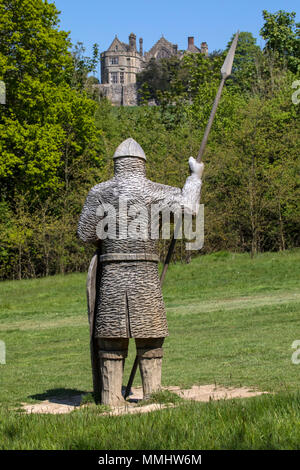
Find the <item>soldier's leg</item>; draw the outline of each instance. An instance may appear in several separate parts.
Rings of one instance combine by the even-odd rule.
[[[101,398],[101,403],[104,404],[117,406],[124,404],[125,401],[122,396],[122,382],[125,358],[127,357],[129,338],[98,338],[98,349],[101,377],[102,381]]]
[[[142,339],[136,338],[136,343],[137,353],[139,361],[139,366],[141,374],[143,387],[143,398],[146,399],[154,392],[160,390],[161,386],[161,376],[162,364],[163,350],[162,346],[165,338],[148,338]]]

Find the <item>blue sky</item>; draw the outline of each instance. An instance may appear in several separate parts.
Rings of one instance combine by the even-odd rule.
[[[98,43],[101,51],[107,49],[116,34],[121,41],[128,42],[128,35],[133,32],[144,39],[144,50],[149,50],[152,46],[162,35],[171,42],[178,44],[179,49],[185,49],[187,45],[187,36],[194,36],[196,46],[205,40],[208,44],[209,50],[223,49],[232,35],[237,30],[252,32],[257,39],[257,43],[262,46],[264,41],[259,36],[259,31],[263,24],[262,13],[263,8],[273,13],[279,10],[297,11],[297,18],[299,22],[299,0],[246,0],[229,0],[225,1],[217,0],[127,0],[55,0],[54,2],[60,12],[61,28],[71,32],[71,38],[73,42],[82,41],[85,45],[89,54],[93,43]]]

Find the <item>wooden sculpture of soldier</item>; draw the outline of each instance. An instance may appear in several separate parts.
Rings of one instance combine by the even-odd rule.
[[[190,157],[189,161],[190,173],[182,190],[150,181],[146,178],[145,153],[138,143],[130,138],[119,145],[114,155],[114,177],[93,187],[88,194],[79,220],[78,235],[82,241],[95,244],[98,248],[90,266],[87,285],[91,340],[92,363],[95,395],[101,403],[111,405],[120,405],[125,402],[121,393],[124,364],[128,349],[129,338],[135,339],[140,371],[142,379],[144,400],[160,388],[164,338],[169,335],[165,310],[158,273],[158,257],[157,239],[151,238],[151,225],[150,218],[151,206],[158,205],[160,209],[181,210],[188,206],[194,208],[199,204],[203,164]],[[141,238],[133,237],[120,226],[120,202],[126,201],[128,209],[127,220],[131,221],[130,207],[143,208],[147,213]],[[98,229],[105,217],[116,217],[116,228],[112,236]],[[140,214],[139,225],[143,225]],[[113,205],[114,211],[109,210]]]

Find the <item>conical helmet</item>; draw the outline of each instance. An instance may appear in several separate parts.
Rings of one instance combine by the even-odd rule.
[[[119,145],[116,150],[113,156],[113,160],[114,159],[121,157],[135,157],[140,158],[146,160],[146,156],[142,148],[134,139],[130,138],[128,138]]]

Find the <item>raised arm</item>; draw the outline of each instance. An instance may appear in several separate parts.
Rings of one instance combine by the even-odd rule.
[[[186,210],[196,214],[198,211],[200,200],[200,196],[202,183],[201,179],[204,167],[204,163],[199,163],[192,157],[189,158],[189,166],[192,174],[188,176],[182,189],[156,183],[154,185],[154,201],[160,205],[161,209],[167,208],[173,212],[180,210]]]

